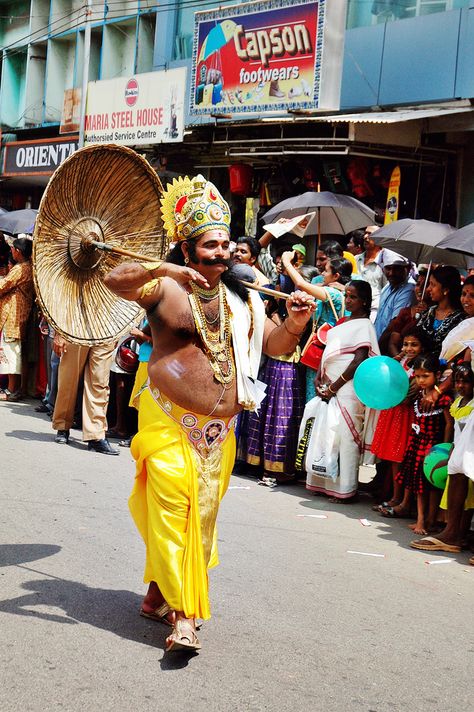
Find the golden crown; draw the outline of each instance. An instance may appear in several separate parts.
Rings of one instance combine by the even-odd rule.
[[[201,174],[192,178],[187,177],[174,179],[172,184],[168,184],[161,200],[161,209],[164,227],[171,241],[178,241],[196,238],[211,229],[222,229],[230,234],[230,209],[214,184],[206,180]]]

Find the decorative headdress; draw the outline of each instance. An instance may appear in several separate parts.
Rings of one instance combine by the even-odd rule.
[[[187,177],[174,179],[172,184],[168,184],[161,200],[161,209],[164,227],[171,241],[179,241],[196,238],[211,229],[222,229],[230,234],[230,209],[214,184],[206,180],[202,175],[191,178]]]

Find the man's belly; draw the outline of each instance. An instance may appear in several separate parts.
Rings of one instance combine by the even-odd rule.
[[[218,416],[230,416],[236,414],[242,409],[237,400],[236,378],[229,384],[224,385],[215,380],[211,366],[207,358],[199,349],[186,347],[166,356],[152,355],[148,367],[149,380],[172,401],[181,407],[198,414],[207,415],[211,413]]]

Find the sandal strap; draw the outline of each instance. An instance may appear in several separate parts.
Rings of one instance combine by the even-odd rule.
[[[164,601],[161,605],[156,608],[154,612],[156,616],[162,617],[164,617],[173,610],[171,608],[166,601]]]
[[[198,639],[195,631],[192,626],[190,622],[186,621],[183,619],[177,619],[174,624],[174,631],[178,639],[184,639],[188,640],[190,644],[200,644]]]

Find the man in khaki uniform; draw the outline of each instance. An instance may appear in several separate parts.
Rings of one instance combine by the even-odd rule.
[[[57,334],[54,341],[54,351],[61,357],[58,375],[58,389],[53,416],[53,427],[57,432],[55,441],[60,444],[67,444],[69,440],[69,433],[72,426],[79,382],[82,372],[84,376],[84,389],[82,407],[83,440],[88,442],[88,449],[102,454],[119,455],[118,451],[112,447],[106,438],[107,424],[106,415],[109,398],[109,382],[110,368],[114,352],[115,342],[109,342],[103,345],[86,346],[70,343]]]

